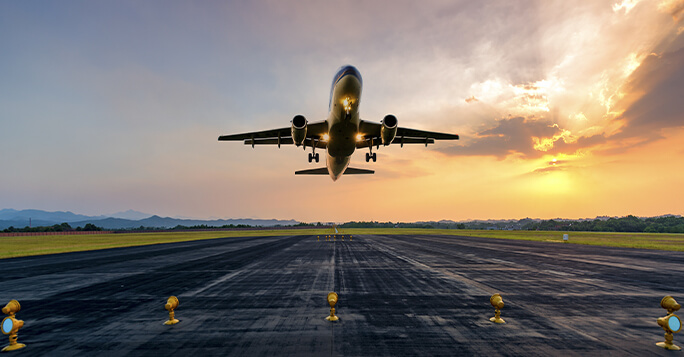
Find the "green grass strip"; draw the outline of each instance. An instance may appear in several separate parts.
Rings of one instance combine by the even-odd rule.
[[[234,237],[313,235],[324,235],[333,233],[332,229],[292,229],[290,230],[246,230],[242,231],[162,232],[83,235],[28,236],[16,237],[0,237],[0,259],[15,257],[40,255],[146,245]],[[340,234],[349,235],[450,235],[538,241],[561,243],[564,232],[569,234],[569,243],[616,247],[652,249],[674,251],[684,251],[684,234],[628,233],[534,231],[502,231],[394,228],[365,228],[339,229]]]

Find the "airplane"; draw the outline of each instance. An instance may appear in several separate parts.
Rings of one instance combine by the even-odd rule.
[[[362,89],[362,76],[354,66],[346,65],[340,68],[334,76],[330,92],[329,113],[326,120],[309,123],[303,115],[296,115],[291,121],[291,126],[283,128],[261,131],[219,136],[218,141],[242,141],[253,148],[257,145],[291,145],[301,146],[305,149],[310,146],[312,152],[308,154],[308,162],[319,162],[319,155],[315,149],[326,150],[326,167],[296,171],[295,175],[329,175],[334,182],[343,175],[374,174],[373,170],[348,167],[354,150],[368,147],[369,152],[365,156],[367,162],[376,162],[377,157],[373,150],[374,145],[378,150],[381,145],[399,144],[402,148],[404,144],[434,144],[435,140],[459,140],[459,135],[427,131],[398,127],[398,119],[392,114],[386,115],[380,123],[361,120],[359,114],[359,106]]]

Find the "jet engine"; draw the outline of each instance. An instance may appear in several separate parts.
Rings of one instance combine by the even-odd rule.
[[[382,121],[381,135],[382,143],[385,146],[391,144],[396,135],[397,131],[397,127],[398,121],[395,116],[390,114],[385,116]]]
[[[292,122],[292,126],[291,130],[292,136],[293,141],[296,146],[300,146],[304,141],[306,137],[307,131],[307,121],[304,116],[300,115],[296,115],[291,122]]]

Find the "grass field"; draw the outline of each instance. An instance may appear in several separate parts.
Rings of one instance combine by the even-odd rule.
[[[260,236],[317,235],[332,234],[332,229],[293,229],[291,230],[256,230],[234,231],[182,232],[164,232],[88,235],[27,236],[19,237],[0,237],[0,259],[15,257],[82,251],[187,241],[231,237]],[[392,228],[388,229],[340,229],[340,234],[349,235],[362,235],[371,234],[382,235],[391,234],[414,235],[434,234],[540,241],[562,243],[563,233],[569,234],[569,243],[592,245],[677,251],[684,251],[684,234],[619,233],[585,232],[529,231],[503,231],[416,229]]]

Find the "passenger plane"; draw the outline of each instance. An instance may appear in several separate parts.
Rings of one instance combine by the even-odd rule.
[[[387,114],[379,124],[361,120],[359,114],[359,106],[362,89],[362,76],[354,66],[348,65],[340,68],[335,75],[331,86],[328,118],[323,121],[308,123],[304,116],[298,114],[292,119],[290,127],[262,131],[220,136],[218,141],[240,141],[244,140],[244,144],[253,146],[258,145],[287,145],[292,144],[305,148],[310,147],[312,152],[308,154],[308,162],[319,161],[318,149],[327,150],[326,167],[297,171],[295,175],[330,175],[334,182],[344,174],[374,174],[373,170],[354,168],[349,167],[351,156],[357,148],[368,148],[365,162],[376,161],[376,154],[372,150],[374,145],[378,150],[380,145],[400,144],[402,148],[404,144],[433,144],[435,140],[459,140],[458,135],[398,127],[398,119],[393,115]]]

